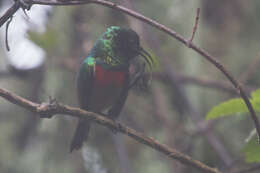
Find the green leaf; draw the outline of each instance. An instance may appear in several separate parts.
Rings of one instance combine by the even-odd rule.
[[[260,89],[257,89],[257,90],[251,93],[251,95],[253,99],[256,98],[260,98]]]
[[[247,107],[243,100],[240,98],[235,98],[237,99],[233,99],[223,102],[216,106],[211,109],[208,113],[206,117],[207,120],[229,115],[233,115],[239,113],[247,113],[249,112]],[[250,101],[253,107],[256,112],[260,112],[260,89],[257,89],[257,90],[251,93],[252,99],[251,97]]]
[[[245,145],[245,147],[243,149],[244,154],[245,152],[245,157],[246,161],[251,163],[252,162],[260,162],[260,145],[259,145],[256,137],[252,139]]]
[[[234,114],[239,113],[247,113],[248,111],[248,109],[245,104],[243,100],[239,98],[235,98],[237,99],[233,99],[223,102],[220,104],[212,108],[208,113],[206,117],[206,120],[213,119],[220,117]]]
[[[254,97],[251,102],[253,107],[256,112],[260,112],[260,97]]]

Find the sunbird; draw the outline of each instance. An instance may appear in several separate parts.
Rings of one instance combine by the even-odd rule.
[[[113,26],[108,28],[96,42],[85,59],[81,64],[77,76],[77,80],[76,82],[78,99],[80,108],[89,111],[99,113],[118,104],[118,100],[126,95],[126,93],[136,82],[139,78],[137,77],[133,77],[130,71],[130,63],[141,56],[143,59],[144,65],[148,64],[150,67],[153,62],[151,55],[140,46],[140,39],[138,35],[134,30],[117,26]],[[70,149],[71,153],[74,149],[78,150],[83,146],[83,142],[87,140],[90,128],[91,122],[85,118],[79,118],[77,127],[71,143]],[[112,116],[108,118],[116,119],[117,117]]]

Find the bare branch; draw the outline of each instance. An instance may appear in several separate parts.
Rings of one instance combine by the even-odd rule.
[[[90,112],[76,108],[65,105],[60,104],[56,102],[39,104],[28,100],[24,98],[14,94],[6,90],[0,88],[0,96],[11,102],[24,108],[38,114],[42,117],[46,117],[49,118],[57,114],[63,114],[69,115],[75,117],[87,118],[92,121],[96,123],[125,134],[139,142],[144,144],[160,152],[173,159],[177,160],[182,163],[198,169],[204,172],[211,173],[221,173],[217,169],[209,167],[197,160],[195,160],[188,156],[179,152],[176,150],[168,147],[168,146],[161,144],[157,141],[138,132],[130,128],[119,123],[116,123],[110,119],[100,115],[96,113]]]
[[[193,40],[198,26],[200,12],[200,8],[197,8],[197,13],[194,26],[193,29],[191,38],[188,40],[187,45],[189,48],[190,46],[190,42],[191,44]]]
[[[2,27],[2,25],[10,19],[16,12],[20,7],[20,5],[18,1],[16,1],[4,14],[0,19],[0,27]]]

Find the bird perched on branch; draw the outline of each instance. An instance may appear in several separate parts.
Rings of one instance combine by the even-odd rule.
[[[127,97],[128,91],[130,88],[136,84],[143,74],[143,69],[138,73],[130,74],[129,69],[131,62],[138,58],[139,56],[143,57],[143,65],[147,64],[151,67],[153,63],[153,59],[140,45],[140,40],[138,34],[131,29],[121,28],[117,26],[114,26],[107,28],[106,32],[99,38],[84,61],[83,62],[80,67],[77,78],[77,91],[80,108],[99,113],[110,107],[111,108],[108,114],[109,118],[116,119],[120,112]],[[88,137],[91,122],[86,119],[79,119],[77,128],[72,140],[70,150],[79,149],[82,147],[83,143]]]

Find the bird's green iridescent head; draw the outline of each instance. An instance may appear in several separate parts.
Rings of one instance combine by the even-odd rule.
[[[132,59],[134,59],[139,56],[139,55],[143,57],[146,62],[149,66],[152,66],[153,60],[149,53],[144,50],[140,45],[140,39],[138,35],[135,31],[131,29],[123,28],[116,26],[112,26],[111,28],[110,26],[98,41],[96,45],[100,48],[102,53],[101,56],[102,60],[110,65],[114,66],[122,64],[129,64]]]

